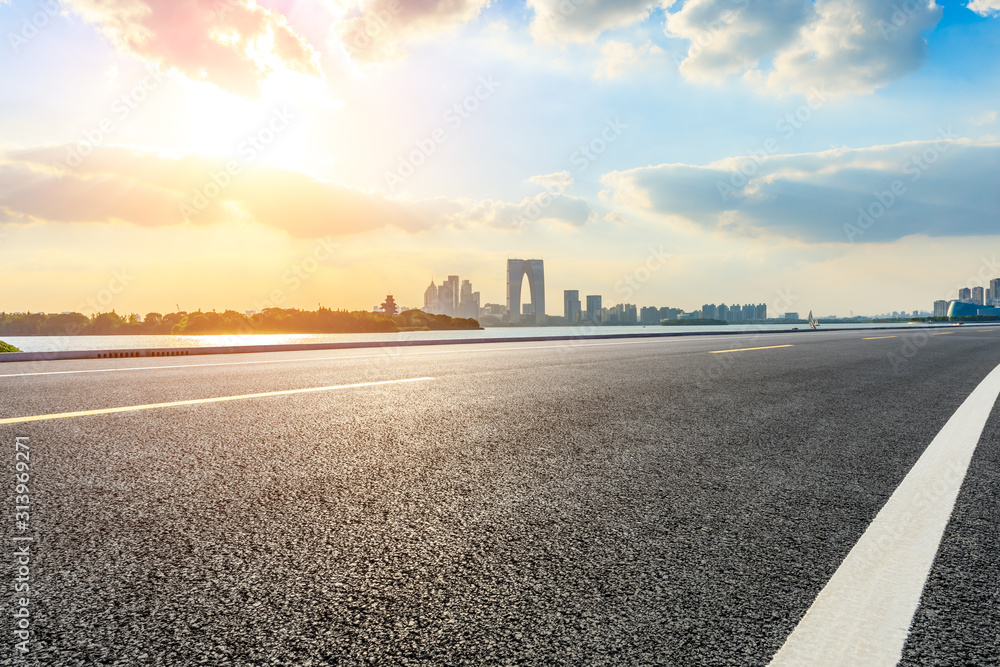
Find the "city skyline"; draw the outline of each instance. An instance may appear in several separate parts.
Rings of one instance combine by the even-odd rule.
[[[0,278],[6,310],[74,311],[115,287],[109,308],[128,311],[273,305],[312,308],[321,303],[365,310],[391,292],[407,303],[419,303],[420,293],[399,290],[429,266],[470,277],[483,295],[503,295],[505,276],[481,271],[511,256],[541,256],[566,288],[618,298],[617,285],[661,255],[669,255],[630,301],[680,304],[697,284],[701,298],[773,303],[791,290],[794,310],[836,313],[923,309],[968,282],[956,267],[994,266],[1000,196],[991,177],[1000,167],[1000,23],[993,0],[912,4],[902,15],[886,1],[805,2],[793,13],[771,4],[679,0],[673,3],[586,3],[563,15],[557,0],[523,2],[307,3],[288,0],[204,3],[9,0],[0,4],[3,115],[0,125]],[[546,290],[547,303],[559,304],[560,290]],[[851,35],[848,41],[822,41],[827,34]]]
[[[541,297],[543,319],[538,319],[534,309],[533,279],[545,290],[544,260],[507,259],[506,289],[507,305],[484,301],[478,291],[473,293],[471,280],[461,280],[461,296],[454,299],[449,295],[460,293],[451,286],[458,286],[459,275],[450,275],[440,287],[432,281],[424,291],[423,310],[433,313],[473,317],[470,313],[476,308],[489,325],[518,323],[511,321],[509,308],[515,288],[518,294],[524,295],[524,284],[528,283],[528,302],[518,297],[520,320],[530,316],[535,319],[531,324],[553,323],[560,320],[564,323],[653,323],[662,320],[693,318],[717,319],[731,323],[782,319],[801,319],[799,311],[790,307],[796,302],[792,294],[780,294],[768,310],[768,303],[707,303],[689,309],[624,301],[603,307],[604,294],[582,294],[580,289],[562,289],[561,314],[545,311],[545,296]],[[934,299],[928,307],[857,314],[852,309],[849,315],[828,313],[809,307],[808,312],[816,311],[819,317],[840,319],[873,318],[944,317],[953,301],[982,305],[1000,305],[1000,278],[984,278],[982,272],[972,280],[984,285],[956,288],[957,299]],[[631,280],[623,281],[632,289],[645,280],[638,272]],[[444,302],[440,301],[439,294],[448,294]]]

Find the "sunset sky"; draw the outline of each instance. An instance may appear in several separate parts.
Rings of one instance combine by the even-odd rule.
[[[0,0],[0,311],[131,312],[324,306],[369,309],[391,292],[402,305],[420,306],[425,285],[453,273],[472,280],[484,303],[504,301],[505,258],[544,258],[549,314],[561,315],[563,289],[603,295],[605,301],[695,309],[705,303],[766,302],[772,314],[786,310],[842,315],[931,308],[934,298],[956,298],[958,288],[1000,274],[1000,0],[929,3],[922,0],[537,0],[345,1],[339,0]]]

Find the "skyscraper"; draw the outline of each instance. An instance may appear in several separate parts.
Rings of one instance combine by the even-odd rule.
[[[450,293],[451,297],[450,310],[447,314],[453,316],[457,316],[459,312],[460,296],[459,276],[455,275],[449,275],[446,282],[450,285]]]
[[[432,280],[424,294],[424,305],[423,310],[428,313],[434,314],[438,314],[439,310],[438,293],[438,288]]]
[[[581,304],[578,290],[564,290],[564,317],[568,323],[573,324],[578,323],[581,318]]]
[[[946,317],[947,315],[949,305],[949,301],[945,300],[935,300],[933,308],[933,317]]]
[[[467,280],[463,280],[461,284],[460,293],[458,316],[466,318],[474,318],[478,317],[480,306],[480,292],[473,292],[471,281]]]
[[[972,303],[972,293],[970,288],[960,288],[958,295],[958,301],[966,303]]]
[[[516,324],[525,320],[521,315],[521,296],[523,279],[527,275],[529,287],[530,300],[532,307],[532,317],[525,323],[536,324],[544,324],[546,319],[545,304],[544,269],[542,260],[507,259],[507,304],[510,324]]]
[[[1000,305],[1000,278],[995,278],[990,281],[990,305],[995,306]]]
[[[980,305],[985,305],[985,301],[984,288],[981,286],[972,287],[971,301],[973,304]]]
[[[601,322],[602,298],[600,295],[586,295],[586,302],[587,306],[586,319],[594,324]]]
[[[456,297],[453,290],[453,284],[450,279],[441,284],[438,288],[438,314],[442,314],[450,316],[455,316],[455,310],[452,305]]]

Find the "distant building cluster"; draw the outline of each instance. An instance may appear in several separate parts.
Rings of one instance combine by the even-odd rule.
[[[702,307],[700,317],[704,319],[714,319],[733,323],[757,321],[763,321],[767,319],[767,306],[763,303],[754,305],[750,304],[728,306],[724,303],[717,306],[713,304],[706,304]]]
[[[985,287],[983,286],[967,287],[959,289],[958,300],[959,302],[977,305],[995,307],[1000,306],[1000,278],[990,280],[989,285]]]
[[[994,278],[985,286],[962,287],[958,290],[958,300],[939,300],[934,302],[934,317],[958,317],[984,315],[1000,315],[1000,278]]]
[[[428,313],[446,315],[451,317],[478,318],[480,313],[480,293],[473,291],[471,281],[465,279],[459,283],[459,275],[450,275],[441,285],[437,285],[432,281],[425,291],[423,310]]]
[[[703,319],[719,320],[731,323],[761,322],[767,320],[767,308],[765,304],[725,305],[706,304],[699,310],[687,312],[680,308],[645,306],[641,308],[629,303],[619,303],[605,308],[601,295],[581,295],[579,290],[564,290],[562,317],[547,315],[545,304],[545,280],[543,259],[507,259],[506,304],[489,303],[480,306],[480,292],[474,292],[470,280],[459,281],[459,276],[451,275],[439,286],[432,281],[424,293],[424,312],[458,317],[477,318],[483,326],[562,324],[573,325],[587,323],[595,325],[657,324],[666,320]],[[796,312],[785,316],[797,318]],[[523,289],[526,278],[527,290]]]

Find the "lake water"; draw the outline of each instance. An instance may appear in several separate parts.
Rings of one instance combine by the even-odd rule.
[[[252,345],[385,341],[479,339],[519,337],[600,335],[651,333],[671,334],[690,332],[725,333],[767,331],[790,331],[792,327],[809,328],[804,324],[766,324],[760,325],[706,326],[630,326],[498,327],[469,331],[431,331],[388,333],[328,334],[268,334],[191,336],[173,335],[60,336],[0,336],[0,338],[26,352],[139,349]],[[822,324],[820,330],[832,330],[850,328],[922,328],[923,324],[845,324]]]

